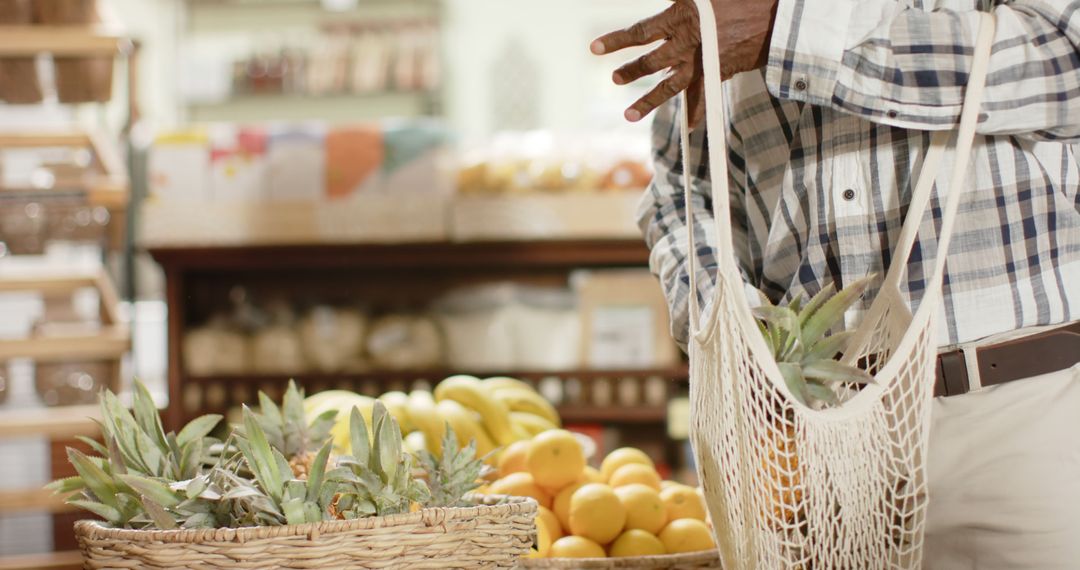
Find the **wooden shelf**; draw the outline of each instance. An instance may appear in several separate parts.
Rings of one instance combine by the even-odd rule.
[[[13,556],[0,556],[0,570],[77,570],[84,567],[80,552],[58,552],[56,553],[49,553]]]
[[[197,270],[201,272],[217,270],[231,271],[329,268],[372,269],[421,268],[433,271],[449,269],[513,269],[631,267],[648,266],[649,251],[641,240],[596,240],[450,243],[354,244],[301,246],[159,247],[149,248],[151,255],[169,271]]]
[[[42,488],[32,489],[0,490],[0,513],[9,514],[19,512],[45,512],[54,513],[73,512],[79,509],[65,503],[63,497],[54,495],[51,491]]]
[[[98,427],[94,420],[101,418],[97,405],[33,409],[29,410],[8,410],[0,411],[0,437],[17,437],[40,436],[58,440],[69,439],[79,435],[94,436],[98,435]]]
[[[200,384],[286,384],[291,378],[306,384],[333,384],[345,381],[360,382],[383,382],[423,380],[432,380],[437,381],[460,372],[452,369],[430,369],[407,371],[380,371],[349,373],[310,373],[298,372],[294,374],[246,374],[203,376],[187,376],[188,381]],[[652,378],[656,377],[672,380],[687,380],[689,370],[683,366],[678,367],[655,369],[617,370],[590,370],[506,371],[476,372],[480,377],[507,376],[524,380],[538,381],[547,378],[574,378],[586,381],[600,379],[639,378]]]
[[[31,56],[41,53],[50,53],[61,56],[84,55],[117,55],[126,45],[128,41],[120,36],[93,27],[81,26],[0,26],[0,56]]]
[[[255,95],[237,95],[222,101],[201,102],[195,101],[186,104],[189,120],[193,122],[208,122],[221,121],[248,122],[272,120],[285,120],[298,121],[319,119],[334,122],[351,122],[376,119],[388,116],[416,117],[431,115],[436,108],[439,95],[426,92],[390,92],[388,93],[314,95],[273,94]]]
[[[626,407],[614,405],[601,407],[597,406],[562,406],[557,409],[564,423],[603,423],[626,424],[665,424],[667,419],[667,411],[666,406],[642,406]]]

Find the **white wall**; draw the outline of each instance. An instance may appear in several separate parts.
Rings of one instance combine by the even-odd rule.
[[[669,2],[659,0],[447,0],[445,46],[447,66],[446,109],[449,120],[467,139],[489,134],[493,128],[491,111],[494,106],[492,83],[493,66],[501,53],[512,41],[520,41],[539,71],[537,99],[541,126],[566,131],[623,127],[622,111],[642,91],[612,85],[609,74],[628,56],[595,57],[588,50],[589,42],[602,33],[622,27],[663,9]]]

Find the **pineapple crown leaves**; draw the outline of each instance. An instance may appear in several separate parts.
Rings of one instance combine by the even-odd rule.
[[[449,507],[464,506],[468,503],[463,497],[480,486],[480,481],[490,470],[482,458],[477,458],[477,445],[475,440],[471,440],[465,448],[460,448],[453,427],[447,424],[442,444],[443,454],[439,457],[427,450],[421,451],[420,460],[426,473],[431,495],[430,505],[436,507]]]
[[[330,477],[340,485],[335,509],[346,518],[375,515],[379,516],[407,512],[413,503],[427,504],[430,496],[427,485],[413,477],[413,457],[403,450],[398,423],[381,402],[375,402],[372,415],[372,432],[369,436],[366,423],[358,409],[354,407],[350,414],[350,435],[351,455],[338,457],[339,468],[331,472]]]
[[[872,381],[872,377],[860,368],[839,362],[835,357],[845,351],[852,336],[851,331],[840,331],[826,337],[828,331],[837,327],[848,309],[866,292],[875,276],[871,275],[852,284],[838,292],[834,284],[829,285],[803,305],[802,297],[796,297],[786,306],[775,306],[762,294],[761,305],[753,310],[761,331],[771,349],[790,392],[805,405],[815,405],[819,402],[830,405],[840,403],[834,389],[835,384],[865,384]]]
[[[330,439],[330,431],[335,421],[336,411],[331,410],[324,412],[308,423],[305,415],[303,403],[304,399],[304,391],[291,379],[280,407],[265,393],[259,392],[259,411],[255,415],[257,422],[264,431],[270,444],[288,458],[299,456],[318,450]]]
[[[259,488],[276,508],[270,514],[281,513],[286,524],[301,524],[329,519],[328,500],[322,492],[326,477],[326,469],[332,444],[328,439],[317,454],[307,480],[294,479],[292,469],[282,453],[271,445],[254,412],[245,406],[243,410],[244,420],[244,435],[238,435],[235,442]],[[250,486],[241,485],[238,491],[227,497],[234,498],[255,497]]]
[[[70,447],[67,451],[69,461],[75,468],[77,475],[56,481],[46,486],[56,494],[70,495],[68,503],[96,514],[117,526],[134,525],[142,515],[150,515],[163,528],[170,528],[160,516],[165,508],[160,504],[173,502],[155,493],[148,493],[146,485],[136,486],[132,481],[173,480],[195,477],[206,458],[205,451],[214,440],[207,436],[221,420],[221,416],[211,415],[201,417],[188,424],[180,434],[165,433],[157,409],[149,392],[141,382],[136,381],[133,402],[133,413],[123,406],[115,394],[105,389],[100,396],[102,420],[98,422],[104,444],[85,437],[78,438],[100,457],[92,457]]]

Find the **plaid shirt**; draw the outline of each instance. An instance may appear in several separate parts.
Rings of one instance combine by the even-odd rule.
[[[834,280],[841,286],[874,271],[883,275],[905,216],[911,190],[929,142],[928,130],[951,129],[958,122],[978,25],[978,9],[990,9],[976,0],[780,0],[767,68],[725,81],[733,232],[744,280],[776,301],[803,293],[811,295]],[[942,345],[972,341],[993,334],[1030,326],[1061,323],[1080,318],[1080,28],[1080,0],[1017,0],[994,5],[997,29],[973,159],[959,212],[944,283]],[[660,279],[670,306],[674,336],[685,348],[688,324],[687,243],[677,107],[675,101],[658,110],[653,129],[656,178],[640,204],[639,222],[652,252],[651,268]],[[704,307],[714,287],[715,270],[709,176],[703,127],[691,133],[691,168],[694,175],[693,201],[700,273],[698,294]],[[935,195],[908,265],[907,295],[914,310],[935,257],[940,209]],[[847,320],[853,325],[869,301]],[[952,154],[947,152],[943,168],[951,168]]]

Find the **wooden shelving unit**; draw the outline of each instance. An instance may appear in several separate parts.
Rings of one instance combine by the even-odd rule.
[[[98,27],[88,26],[42,26],[6,25],[0,27],[0,56],[29,56],[44,52],[62,56],[79,55],[111,55],[118,54],[130,45],[130,41],[120,35]]]
[[[374,371],[365,373],[198,376],[187,374],[182,363],[183,339],[188,326],[201,321],[237,282],[258,291],[289,292],[299,290],[353,296],[386,295],[396,299],[428,300],[438,292],[461,284],[508,280],[565,285],[569,273],[578,269],[646,268],[650,253],[640,240],[589,240],[585,241],[523,241],[509,242],[372,244],[202,248],[155,247],[149,251],[165,270],[168,307],[168,370],[170,402],[166,417],[172,427],[208,410],[224,411],[238,399],[253,398],[257,389],[280,389],[291,376],[311,391],[345,386],[358,391],[385,391],[421,379],[432,382],[465,370]],[[508,375],[535,382],[546,378],[573,379],[587,392],[593,381],[634,381],[643,385],[650,379],[686,382],[687,370],[683,366],[657,370],[540,370],[472,371],[479,375]],[[563,405],[564,418],[570,423],[661,424],[666,420],[666,405],[617,405],[617,400],[601,403],[585,399]]]

